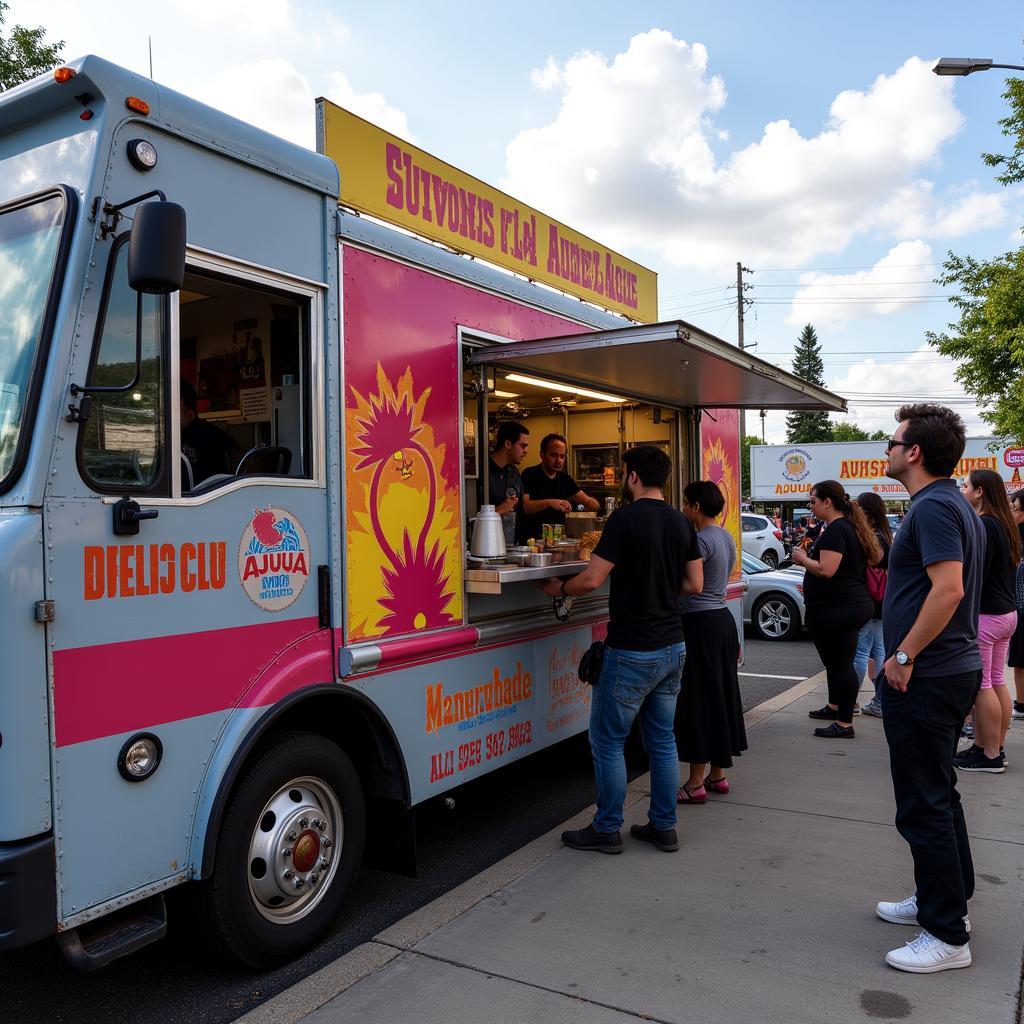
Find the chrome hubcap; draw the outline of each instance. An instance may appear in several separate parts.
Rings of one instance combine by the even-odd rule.
[[[250,843],[247,869],[249,890],[258,911],[266,919],[277,924],[291,924],[309,914],[326,893],[336,872],[343,839],[343,816],[339,802],[333,791],[321,779],[303,777],[288,782],[273,794],[258,817]]]
[[[792,618],[789,607],[780,601],[769,601],[762,605],[758,612],[758,625],[765,634],[776,637],[784,636],[790,628],[792,623]]]

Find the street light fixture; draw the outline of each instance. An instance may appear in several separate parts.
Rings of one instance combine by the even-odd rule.
[[[974,58],[944,58],[940,59],[932,69],[936,75],[945,76],[965,76],[978,71],[983,71],[995,68],[1024,71],[1024,66],[1018,65],[994,63],[992,59]]]

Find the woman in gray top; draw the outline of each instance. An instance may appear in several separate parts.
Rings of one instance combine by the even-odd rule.
[[[701,594],[679,600],[686,650],[682,686],[675,717],[675,732],[680,762],[689,762],[689,775],[677,792],[678,803],[705,804],[708,790],[724,795],[730,791],[725,771],[747,746],[738,681],[739,640],[735,622],[726,605],[726,588],[737,556],[733,536],[715,523],[726,503],[719,487],[711,481],[694,481],[684,488],[683,512],[698,531],[698,542],[704,566],[704,587]],[[710,771],[705,780],[705,771],[710,764]]]

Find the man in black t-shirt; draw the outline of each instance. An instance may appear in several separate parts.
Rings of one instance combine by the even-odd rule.
[[[523,484],[518,468],[527,455],[529,430],[520,422],[508,421],[498,425],[495,440],[495,447],[488,461],[488,482],[489,500],[502,520],[504,536],[506,546],[514,544],[517,511],[523,492]],[[480,496],[482,501],[482,487]]]
[[[541,463],[522,472],[523,493],[516,530],[517,541],[522,543],[531,538],[541,538],[544,523],[564,524],[566,514],[578,505],[585,509],[597,512],[600,507],[599,502],[586,494],[565,470],[567,452],[566,439],[560,434],[548,434],[541,440],[540,451]]]
[[[683,514],[664,501],[663,488],[671,467],[668,457],[655,446],[639,446],[625,452],[622,493],[632,502],[611,515],[586,570],[572,579],[550,580],[543,587],[551,596],[587,594],[610,577],[609,624],[601,672],[593,691],[590,720],[590,737],[597,787],[597,811],[591,826],[562,833],[562,842],[577,849],[614,853],[622,851],[621,829],[626,788],[624,744],[635,718],[639,715],[651,773],[651,800],[647,825],[631,827],[631,834],[668,852],[679,849],[675,828],[679,771],[673,724],[685,650],[677,598],[702,592],[703,568],[695,532]]]
[[[885,955],[889,966],[914,973],[928,973],[971,966],[966,916],[975,881],[968,833],[952,763],[961,724],[974,701],[981,681],[981,660],[976,642],[985,540],[979,518],[950,478],[966,446],[964,424],[957,413],[941,406],[924,404],[902,407],[895,416],[900,423],[889,442],[887,474],[903,484],[911,496],[911,507],[895,536],[889,556],[887,586],[883,604],[883,632],[886,657],[881,699],[895,799],[897,829],[911,848],[917,892],[898,902],[878,902],[876,912],[882,919],[900,924],[919,924],[923,930],[915,940]]]

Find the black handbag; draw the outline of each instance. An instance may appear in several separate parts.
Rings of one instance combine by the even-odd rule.
[[[599,640],[593,642],[581,658],[578,667],[578,679],[591,685],[595,685],[599,678],[605,654],[605,643]]]

